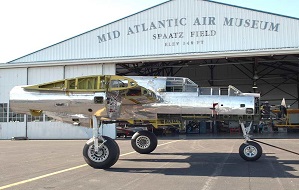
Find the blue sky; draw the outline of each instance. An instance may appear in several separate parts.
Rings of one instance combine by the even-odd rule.
[[[158,4],[168,0],[112,0],[108,1],[104,0],[2,0],[0,3],[0,63],[4,63],[25,55],[79,34],[119,19]],[[299,0],[215,0],[223,3],[235,5],[289,16],[299,18],[299,13],[298,9],[299,5]]]

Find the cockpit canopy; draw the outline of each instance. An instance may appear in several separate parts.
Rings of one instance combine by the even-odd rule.
[[[198,85],[194,83],[194,82],[187,78],[177,77],[167,77],[166,80],[166,92],[197,92]]]
[[[127,77],[130,78],[136,81],[138,85],[151,90],[155,92],[197,92],[199,96],[202,95],[212,95],[233,96],[245,96],[243,95],[259,97],[259,94],[245,93],[243,93],[239,90],[233,86],[229,85],[228,87],[198,87],[198,85],[194,82],[188,78],[180,77],[165,77],[145,76],[131,76]]]
[[[149,89],[153,91],[164,92],[197,92],[198,86],[198,85],[191,80],[187,78],[181,77],[165,77],[145,76],[129,76],[127,77],[131,78],[137,82],[137,84],[145,88]]]

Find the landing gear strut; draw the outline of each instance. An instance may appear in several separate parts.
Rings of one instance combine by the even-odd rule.
[[[259,159],[261,157],[262,153],[262,148],[258,143],[254,142],[251,140],[251,136],[249,134],[252,124],[252,121],[248,127],[245,127],[244,123],[242,122],[240,122],[243,133],[243,135],[245,139],[245,143],[242,144],[239,149],[239,154],[244,160],[249,161],[255,161]]]
[[[93,126],[93,138],[87,141],[83,149],[83,156],[87,164],[94,168],[100,169],[104,169],[109,168],[115,164],[119,158],[120,152],[119,148],[116,142],[112,139],[110,137],[99,135],[99,128],[97,119],[94,115],[92,120]]]

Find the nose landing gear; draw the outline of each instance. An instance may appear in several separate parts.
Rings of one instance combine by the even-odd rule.
[[[262,148],[258,143],[251,141],[251,137],[249,134],[252,125],[252,121],[248,127],[245,127],[244,123],[240,121],[241,127],[245,141],[246,142],[242,144],[239,149],[239,154],[241,157],[242,158],[247,161],[255,161],[259,159],[261,157],[262,153]]]

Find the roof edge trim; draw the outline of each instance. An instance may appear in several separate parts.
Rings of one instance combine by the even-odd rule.
[[[282,17],[294,19],[299,20],[299,18],[289,16],[275,13],[271,12],[264,11],[256,9],[244,7],[236,5],[229,4],[216,1],[212,0],[203,0],[205,1],[218,4],[229,6],[239,8],[248,10],[253,11],[264,13],[273,15],[277,16],[281,16]]]
[[[226,52],[218,52],[201,54],[195,53],[182,54],[164,55],[159,55],[153,56],[155,55],[144,57],[124,57],[114,58],[96,59],[74,60],[69,60],[61,61],[61,60],[45,62],[36,62],[9,64],[0,64],[0,69],[19,68],[37,67],[38,66],[43,67],[56,66],[79,65],[90,64],[94,64],[125,63],[145,62],[164,61],[171,61],[179,59],[182,60],[210,59],[232,58],[235,57],[249,57],[266,56],[294,54],[299,54],[299,48],[284,48],[286,49],[272,50],[257,50],[237,52],[238,51]]]

